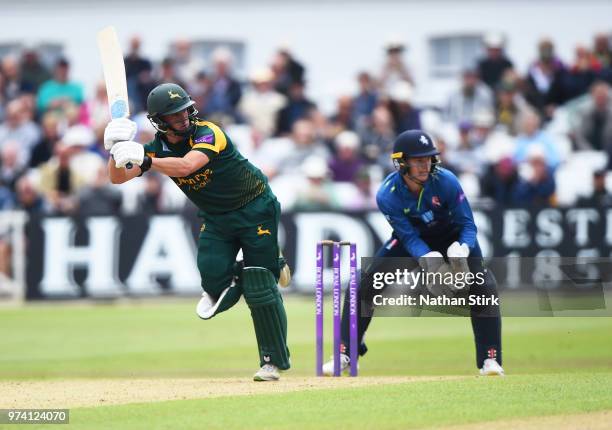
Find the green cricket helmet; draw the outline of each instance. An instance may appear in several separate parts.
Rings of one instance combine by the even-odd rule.
[[[172,83],[165,83],[157,86],[148,94],[147,103],[148,118],[156,129],[164,134],[170,129],[170,125],[160,118],[163,116],[176,113],[181,111],[187,109],[190,121],[192,124],[198,112],[194,105],[195,103],[184,89],[179,85]],[[192,127],[186,131],[177,133],[177,134],[186,135],[190,133]]]

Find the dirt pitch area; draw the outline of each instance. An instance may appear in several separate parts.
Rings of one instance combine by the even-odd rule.
[[[608,430],[612,428],[612,411],[601,411],[589,413],[570,415],[544,416],[518,419],[489,421],[475,424],[467,425],[439,427],[435,427],[431,429],[458,430],[489,430],[493,429],[498,430],[542,430],[546,429],[563,430]]]
[[[245,378],[167,379],[84,379],[33,381],[0,381],[0,408],[72,408],[174,400],[199,399],[229,396],[243,396],[261,394],[270,394],[308,390],[338,389],[356,387],[429,381],[436,381],[471,378],[464,376],[447,376],[443,377],[370,377],[348,378],[308,378],[286,377],[277,382],[269,383],[257,383]],[[611,428],[612,418],[612,410],[582,414],[535,417],[516,419],[491,421],[466,425],[435,427],[431,429],[460,430],[489,430],[493,428],[497,430],[539,430],[544,429],[567,430],[607,430]]]
[[[348,378],[321,378],[311,377],[305,378],[287,377],[275,382],[254,382],[246,378],[190,379],[83,379],[36,381],[0,381],[0,408],[58,408],[91,407],[107,405],[192,399],[259,394],[271,394],[306,390],[333,389],[428,381],[436,381],[467,378],[464,376],[436,377],[370,377]]]

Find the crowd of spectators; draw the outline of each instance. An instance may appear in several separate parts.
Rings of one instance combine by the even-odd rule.
[[[389,156],[394,136],[406,129],[422,128],[432,134],[440,150],[442,163],[458,175],[472,200],[485,199],[508,205],[610,204],[605,178],[612,165],[612,103],[609,92],[612,81],[612,51],[609,34],[596,35],[591,46],[577,46],[573,60],[559,58],[552,39],[541,39],[534,50],[536,55],[527,70],[517,70],[504,50],[504,38],[497,33],[484,37],[485,53],[472,67],[461,71],[456,88],[441,106],[420,106],[416,95],[419,87],[408,66],[410,60],[402,42],[389,42],[385,47],[385,63],[377,70],[355,72],[355,93],[338,96],[333,114],[325,115],[308,95],[307,67],[287,48],[280,48],[265,65],[250,72],[245,83],[235,76],[233,52],[220,46],[207,58],[197,57],[188,39],[175,41],[168,56],[158,64],[143,56],[139,37],[131,38],[125,61],[133,117],[139,124],[138,142],[147,142],[155,134],[146,117],[146,96],[158,83],[172,81],[184,86],[194,99],[201,116],[224,127],[242,153],[265,172],[285,209],[334,209],[355,210],[375,208],[375,192],[381,180],[393,169]],[[152,213],[181,210],[186,201],[169,180],[152,173],[121,187],[110,186],[105,167],[107,155],[102,146],[103,130],[109,118],[104,82],[100,82],[88,98],[82,85],[71,77],[69,60],[61,57],[49,70],[40,59],[38,51],[30,50],[0,58],[0,210],[20,209],[32,214],[72,214],[101,215],[146,211]]]

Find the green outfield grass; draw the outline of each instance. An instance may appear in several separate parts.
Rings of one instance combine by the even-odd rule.
[[[291,428],[351,427],[406,428],[476,422],[516,417],[576,413],[612,409],[612,318],[506,318],[503,323],[504,367],[508,376],[502,379],[470,377],[476,373],[471,326],[468,318],[376,318],[368,334],[369,353],[361,362],[361,376],[466,375],[465,379],[415,382],[406,384],[233,397],[225,397],[72,409],[71,422],[91,428]],[[108,304],[32,305],[17,309],[1,309],[0,380],[54,380],[72,378],[181,377],[206,378],[240,377],[248,380],[258,365],[253,331],[247,307],[242,302],[234,309],[210,321],[201,321],[194,315],[194,301],[185,301]],[[285,375],[310,376],[314,375],[314,307],[312,299],[292,297],[286,300],[289,317],[289,338],[294,368]]]

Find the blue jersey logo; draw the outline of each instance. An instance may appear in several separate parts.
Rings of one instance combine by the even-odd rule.
[[[434,217],[433,212],[430,210],[426,212],[422,214],[421,213],[421,218],[424,223],[427,224],[431,223],[433,221]]]

